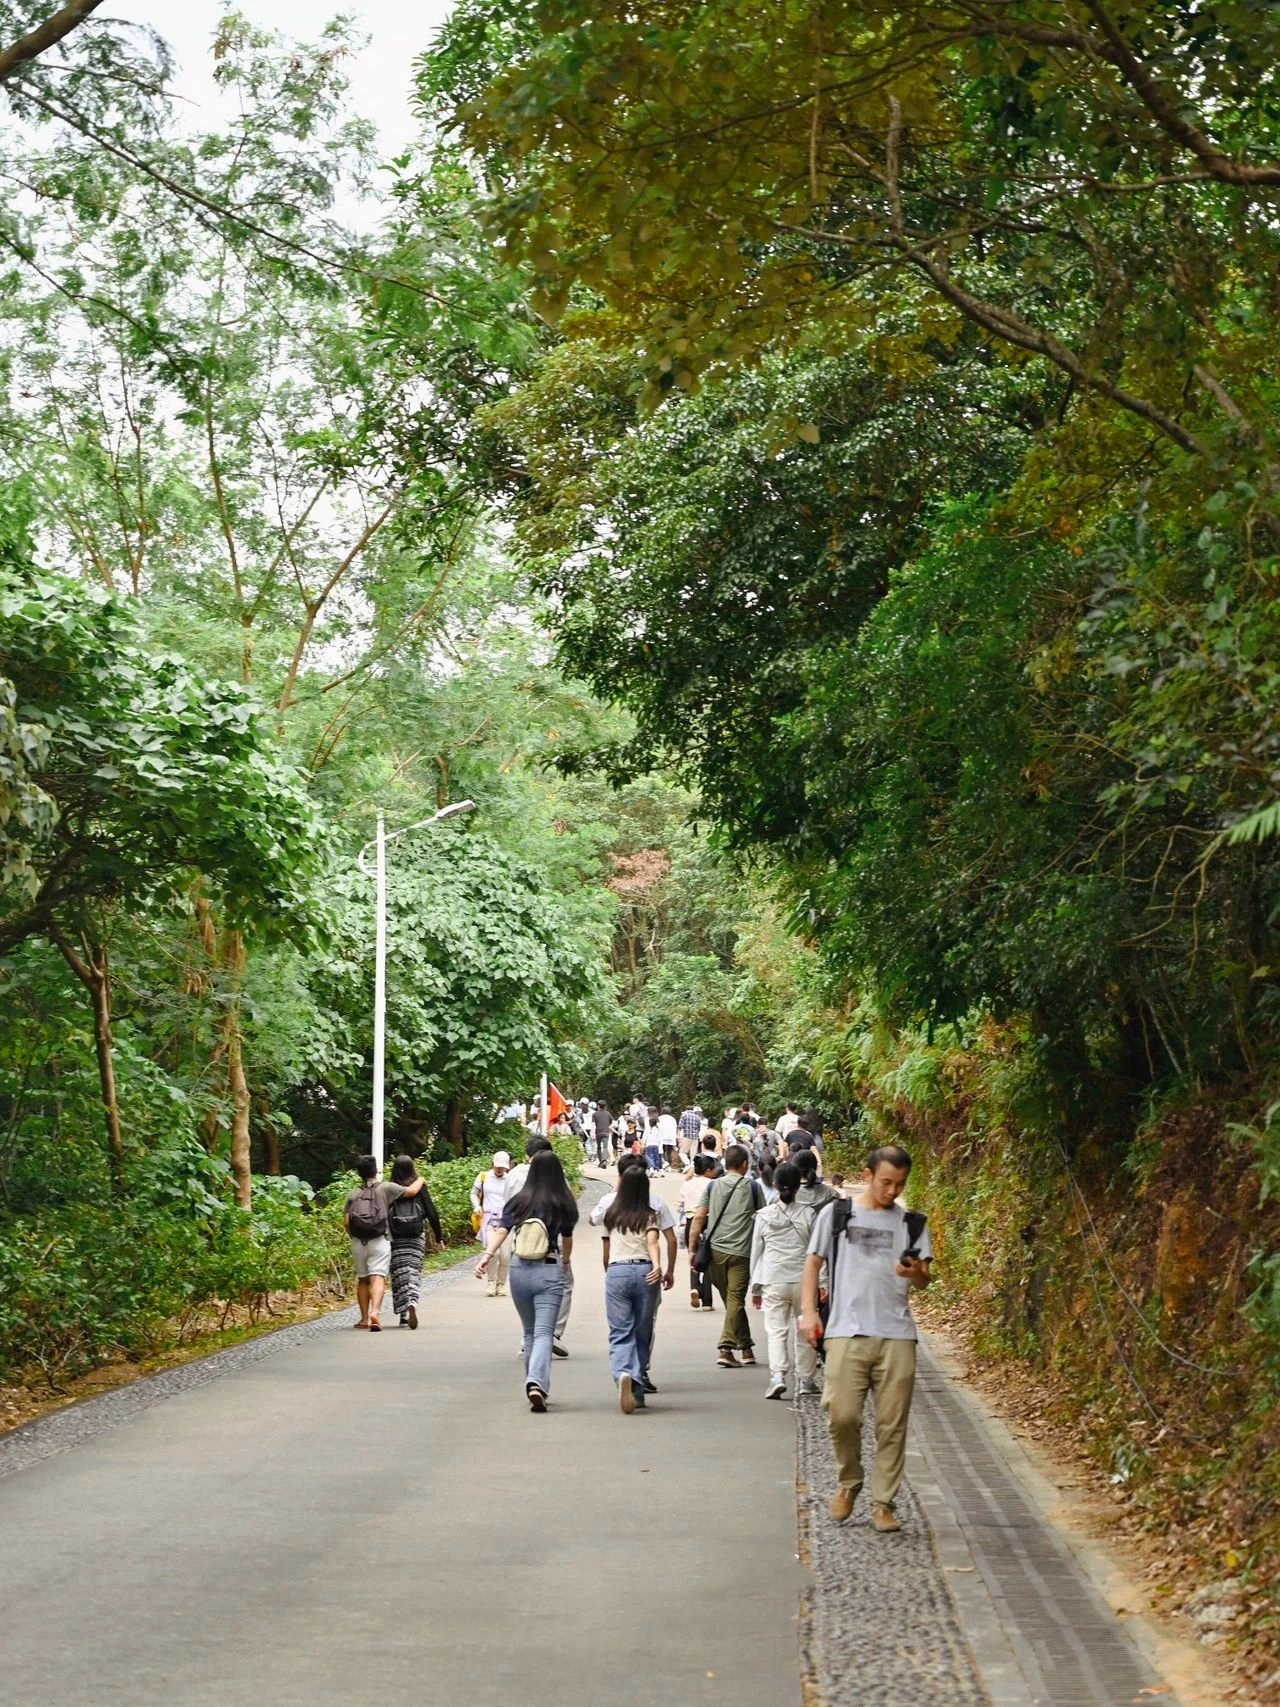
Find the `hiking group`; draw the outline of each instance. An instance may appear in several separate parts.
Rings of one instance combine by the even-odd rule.
[[[932,1252],[926,1220],[900,1203],[912,1167],[908,1153],[892,1144],[871,1151],[860,1181],[848,1191],[840,1174],[824,1180],[821,1118],[789,1108],[773,1127],[743,1104],[714,1129],[698,1107],[646,1120],[648,1105],[638,1097],[617,1120],[604,1102],[577,1105],[562,1129],[577,1132],[591,1161],[616,1168],[616,1186],[590,1210],[590,1223],[601,1228],[610,1370],[623,1414],[644,1413],[657,1389],[651,1369],[660,1304],[675,1285],[678,1249],[688,1252],[690,1308],[723,1313],[715,1352],[721,1370],[756,1365],[752,1316],[763,1320],[769,1373],[764,1398],[783,1400],[792,1384],[797,1403],[822,1397],[839,1477],[828,1507],[833,1522],[847,1521],[863,1484],[862,1425],[866,1394],[875,1394],[875,1454],[871,1490],[873,1527],[884,1533],[900,1528],[893,1509],[904,1468],[917,1339],[909,1295],[929,1284]],[[521,1321],[525,1395],[532,1411],[547,1412],[553,1360],[570,1355],[564,1341],[573,1297],[573,1252],[580,1210],[550,1139],[534,1131],[518,1167],[503,1150],[475,1177],[471,1192],[473,1230],[484,1249],[475,1271],[492,1297],[509,1293]],[[415,1327],[426,1225],[439,1234],[439,1217],[410,1158],[397,1158],[390,1181],[380,1182],[373,1157],[365,1157],[345,1208],[358,1277],[359,1327],[375,1328],[388,1273],[401,1325]],[[655,1182],[678,1171],[682,1176],[674,1209]]]

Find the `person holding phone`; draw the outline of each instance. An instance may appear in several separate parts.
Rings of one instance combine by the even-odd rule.
[[[917,1332],[910,1305],[910,1291],[929,1285],[933,1250],[924,1216],[905,1210],[899,1201],[912,1167],[909,1153],[897,1146],[882,1146],[870,1152],[859,1192],[826,1205],[816,1218],[805,1261],[799,1329],[812,1346],[825,1339],[826,1379],[823,1398],[840,1482],[827,1507],[832,1521],[843,1524],[850,1516],[864,1479],[862,1460],[862,1418],[867,1390],[875,1391],[876,1450],[872,1481],[872,1526],[883,1534],[901,1529],[893,1508],[904,1470],[908,1422],[914,1386]],[[817,1307],[823,1266],[828,1270],[829,1308],[825,1330]]]

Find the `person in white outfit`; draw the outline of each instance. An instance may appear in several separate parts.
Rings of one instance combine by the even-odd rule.
[[[478,1215],[477,1240],[487,1248],[490,1231],[502,1220],[506,1201],[506,1177],[512,1164],[509,1152],[501,1151],[493,1155],[491,1168],[478,1174],[472,1185],[470,1196],[474,1217]],[[509,1242],[504,1244],[494,1253],[487,1272],[487,1290],[489,1296],[501,1296],[505,1289],[510,1266],[511,1252]]]
[[[657,1122],[657,1140],[664,1170],[668,1170],[672,1167],[679,1140],[679,1128],[671,1108],[663,1107]]]
[[[811,1343],[796,1332],[806,1256],[816,1214],[814,1206],[795,1201],[803,1177],[795,1164],[785,1161],[777,1166],[773,1184],[778,1196],[756,1214],[753,1225],[750,1280],[752,1307],[764,1311],[770,1375],[765,1398],[777,1400],[784,1398],[793,1368],[797,1377],[797,1396],[817,1393],[817,1352]]]

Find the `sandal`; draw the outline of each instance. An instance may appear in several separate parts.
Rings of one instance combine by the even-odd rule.
[[[531,1411],[538,1413],[545,1413],[547,1408],[547,1397],[537,1386],[530,1385],[526,1390]]]

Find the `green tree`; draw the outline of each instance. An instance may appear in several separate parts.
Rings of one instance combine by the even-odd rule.
[[[143,907],[200,878],[233,919],[307,932],[316,922],[311,884],[322,858],[318,818],[296,776],[274,758],[272,739],[258,706],[243,689],[202,679],[179,658],[158,656],[146,649],[135,613],[110,596],[76,581],[6,570],[0,578],[0,675],[12,684],[18,723],[39,736],[29,779],[50,807],[30,825],[16,879],[6,885],[0,921],[0,955],[38,934],[53,942],[90,995],[107,1138],[117,1190],[124,1185],[124,1146],[115,1087],[106,917],[114,906]],[[233,1155],[239,1191],[248,1198],[248,1156]]]
[[[467,1119],[536,1085],[540,1073],[572,1070],[578,1051],[601,1020],[602,995],[595,963],[598,947],[534,867],[499,848],[483,831],[448,829],[397,844],[389,878],[387,1038],[388,1122],[397,1141],[420,1149],[425,1134],[440,1133],[460,1152]],[[333,951],[309,969],[309,982],[323,1008],[336,1016],[336,1037],[300,1097],[324,1098],[355,1134],[367,1129],[372,1016],[372,922],[367,877],[352,871],[338,883],[334,900],[340,922]]]
[[[1152,439],[1196,458],[1195,480],[1214,482],[1217,456],[1271,481],[1271,365],[1265,347],[1275,319],[1275,237],[1265,211],[1280,177],[1275,101],[1277,20],[1266,0],[1218,0],[1187,15],[1164,4],[937,4],[889,6],[852,0],[805,0],[767,9],[750,0],[650,7],[641,32],[625,5],[460,6],[424,84],[485,158],[497,190],[495,215],[511,256],[532,273],[547,312],[559,312],[572,285],[588,286],[611,306],[618,334],[645,355],[652,395],[695,386],[705,371],[771,344],[866,332],[905,285],[922,287],[937,311],[930,336],[950,342],[966,323],[1011,357],[1030,354],[1067,375],[1080,400],[1075,414],[1105,438],[1100,456],[1134,455]],[[448,92],[462,70],[462,101]]]

